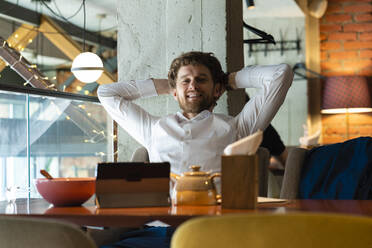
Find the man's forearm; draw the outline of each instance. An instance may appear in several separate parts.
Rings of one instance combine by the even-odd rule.
[[[171,89],[170,87],[167,79],[152,79],[156,90],[158,95],[170,94],[171,93]]]

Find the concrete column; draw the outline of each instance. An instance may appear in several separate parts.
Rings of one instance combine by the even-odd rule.
[[[181,53],[193,50],[208,52],[213,52],[220,61],[224,70],[231,71],[242,68],[244,64],[243,47],[242,14],[242,0],[147,0],[119,0],[118,5],[118,67],[119,81],[156,77],[165,78],[172,60]],[[166,96],[141,100],[137,102],[152,114],[162,115],[178,111],[178,105],[172,97]],[[119,131],[119,161],[127,160],[131,153],[133,145],[128,136]],[[227,93],[218,102],[215,112],[228,114]],[[234,101],[239,101],[239,97],[233,97],[229,104],[234,105]]]

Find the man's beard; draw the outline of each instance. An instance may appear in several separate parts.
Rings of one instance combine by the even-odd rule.
[[[210,96],[208,97],[203,96],[202,100],[201,101],[191,102],[187,101],[183,102],[178,98],[179,107],[185,112],[183,113],[190,113],[197,114],[203,111],[204,110],[210,110],[212,106],[216,106],[216,102],[214,98]]]

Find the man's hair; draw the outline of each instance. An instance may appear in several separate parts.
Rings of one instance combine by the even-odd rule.
[[[182,66],[193,65],[202,65],[206,66],[209,70],[211,74],[214,84],[220,83],[224,84],[225,74],[222,70],[221,64],[220,63],[213,53],[207,53],[195,51],[184,53],[179,56],[172,61],[168,74],[168,80],[171,88],[176,88],[176,83],[177,75],[179,70]]]

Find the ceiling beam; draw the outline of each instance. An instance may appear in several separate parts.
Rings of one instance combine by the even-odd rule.
[[[36,36],[37,36],[38,32],[37,28],[27,24],[23,24],[9,36],[7,40],[8,45],[12,47],[18,51],[23,51],[24,48],[31,43]],[[5,62],[0,62],[0,73],[6,66]]]
[[[1,17],[22,23],[26,23],[33,26],[39,26],[41,22],[41,17],[42,15],[36,12],[18,5],[10,3],[6,1],[0,1],[0,17]],[[86,30],[85,33],[85,40],[87,43],[91,43],[103,46],[112,49],[116,49],[118,43],[113,39],[99,35],[95,33],[90,32]],[[66,33],[75,39],[82,41],[84,37],[83,36],[84,30],[81,28],[72,24],[65,22],[59,20],[51,17],[54,22],[63,28],[63,32]]]
[[[6,41],[0,36],[0,58],[6,62],[16,72],[26,81],[24,85],[29,84],[35,88],[56,90],[55,85],[50,82],[38,69],[30,64],[14,47],[10,47]]]

